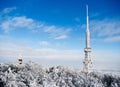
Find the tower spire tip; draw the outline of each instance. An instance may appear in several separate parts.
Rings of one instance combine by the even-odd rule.
[[[86,14],[88,17],[88,4],[86,4]]]

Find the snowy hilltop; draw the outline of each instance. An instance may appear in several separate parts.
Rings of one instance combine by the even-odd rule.
[[[85,87],[85,75],[84,73],[74,69],[72,69],[65,67],[61,67],[61,66],[45,68],[45,67],[39,65],[32,62],[27,62],[29,63],[21,64],[16,64],[12,63],[7,64],[3,63],[0,64],[0,87]],[[88,87],[120,87],[120,74],[105,74],[98,72],[92,72],[88,77]]]

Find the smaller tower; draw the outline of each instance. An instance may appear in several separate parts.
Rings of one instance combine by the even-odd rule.
[[[23,60],[22,56],[19,56],[18,61],[19,64],[22,64]]]

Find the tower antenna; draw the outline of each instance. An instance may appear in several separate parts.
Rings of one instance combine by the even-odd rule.
[[[84,68],[83,66],[83,71],[88,74],[91,72],[92,72],[92,62],[90,54],[91,54],[90,41],[90,35],[89,26],[89,22],[88,9],[88,5],[86,5],[86,46],[84,50],[85,53],[85,57],[83,61]]]
[[[92,64],[91,57],[90,53],[91,55],[90,41],[90,36],[89,23],[88,9],[88,5],[86,5],[86,47],[84,48],[85,56],[84,60],[83,61],[83,71],[85,74],[86,79],[85,82],[86,87],[88,87],[88,76],[91,71],[92,73]]]

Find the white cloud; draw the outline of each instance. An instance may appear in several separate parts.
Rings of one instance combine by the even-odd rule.
[[[63,39],[67,38],[67,35],[62,35],[55,38],[56,39]]]
[[[59,50],[50,48],[44,49],[35,49],[24,45],[20,45],[12,43],[8,43],[4,44],[0,44],[0,57],[12,57],[14,58],[19,56],[20,53],[21,55],[22,53],[23,57],[28,58],[33,58],[48,59],[59,59],[63,60],[65,59],[74,60],[82,58],[81,56],[82,52],[79,50]]]
[[[11,8],[6,8],[1,11],[0,14],[0,20],[2,20],[6,18],[7,16],[8,18],[8,14],[13,11],[17,9],[16,7],[9,7]]]
[[[10,17],[3,21],[0,26],[5,32],[9,32],[15,29],[24,28],[26,28],[32,30],[36,30],[42,27],[44,25],[42,23],[34,21],[34,20],[30,18],[26,18],[25,16],[20,16],[18,17]]]
[[[99,16],[101,14],[99,13],[92,13],[90,16],[90,18],[95,18]]]
[[[48,34],[50,38],[55,39],[65,39],[67,38],[69,33],[71,30],[71,28],[62,27],[61,25],[61,27],[53,25],[48,25],[40,21],[37,21],[31,18],[27,18],[26,16],[5,16],[4,19],[1,20],[0,23],[1,21],[0,27],[4,32],[9,33],[14,30],[19,29],[27,29],[34,32],[40,32],[44,33],[43,32]],[[4,11],[0,12],[0,16],[2,17],[2,15],[6,15],[10,13],[12,11],[16,9],[16,7],[12,7],[10,8],[6,8],[2,10]]]
[[[120,21],[119,20],[105,19],[103,20],[95,20],[91,21],[90,26],[91,31],[92,29],[93,36],[95,34],[98,36],[96,37],[102,38],[100,37],[104,37],[103,40],[103,41],[112,42],[116,41],[120,41],[120,35],[119,37],[120,33],[120,28],[119,24],[120,26]]]
[[[34,48],[24,45],[17,44],[12,43],[8,43],[4,44],[0,44],[0,57],[3,58],[11,58],[12,61],[12,58],[16,58],[16,60],[19,56],[20,53],[23,57],[23,59],[26,58],[28,58],[29,61],[29,57],[31,60],[31,58],[35,60],[36,57],[38,59],[36,60],[42,59],[43,61],[48,59],[49,60],[60,60],[62,61],[67,60],[72,61],[76,60],[78,61],[79,59],[80,63],[81,64],[82,64],[81,60],[82,61],[84,57],[84,52],[85,51],[76,49],[72,50],[61,50],[50,48],[44,49],[46,48],[42,49],[38,49]],[[93,50],[92,53],[91,58],[92,56],[94,66],[97,67],[101,66],[102,67],[106,66],[107,69],[110,66],[114,67],[113,66],[113,65],[116,66],[120,65],[119,64],[120,59],[119,58],[119,52],[114,52],[111,50]],[[59,64],[59,61],[56,61],[56,63],[58,62]]]
[[[69,33],[71,30],[70,28],[59,27],[53,26],[49,26],[45,27],[45,32],[47,32],[51,37],[49,38],[60,39],[66,39],[67,38]]]
[[[119,54],[118,50],[114,50],[113,52],[112,48],[110,51],[110,49],[106,49],[104,50],[93,50],[92,55],[92,57],[94,64],[95,67],[101,67],[103,70],[103,68],[114,67],[114,66],[117,67],[120,65],[119,60],[120,62],[120,57],[119,59],[120,54]]]
[[[39,42],[40,46],[50,46],[50,43],[47,41],[41,41]]]
[[[9,13],[14,10],[16,10],[16,7],[12,7],[8,8],[5,8],[2,13],[5,14]]]
[[[66,39],[67,38],[69,33],[71,30],[72,29],[64,27],[60,27],[53,25],[47,25],[41,22],[37,21],[33,20],[35,19],[24,17],[26,16],[19,16],[17,17],[9,17],[5,19],[7,20],[2,21],[1,25],[0,23],[0,28],[3,29],[6,33],[10,33],[8,32],[18,29],[27,29],[31,31],[34,31],[39,32],[43,31],[43,32],[48,34],[50,38],[57,39]]]
[[[98,36],[108,36],[119,35],[120,33],[120,28],[119,24],[120,26],[120,21],[119,20],[105,19],[103,20],[94,20],[90,22],[90,28],[93,32],[98,33]]]
[[[104,40],[106,41],[112,42],[116,41],[120,41],[120,36],[112,36],[114,37],[109,37]]]
[[[119,24],[120,26],[120,21],[118,20],[108,19],[105,19],[101,20],[91,20],[90,22],[90,26],[89,24],[91,32],[91,36],[94,38],[97,38],[97,42],[98,40],[101,41],[112,41],[110,42],[116,41],[120,41],[119,38],[120,32],[120,28]],[[85,29],[85,25],[84,23],[81,27],[81,29]]]
[[[74,20],[77,22],[80,22],[80,18],[76,17]]]

